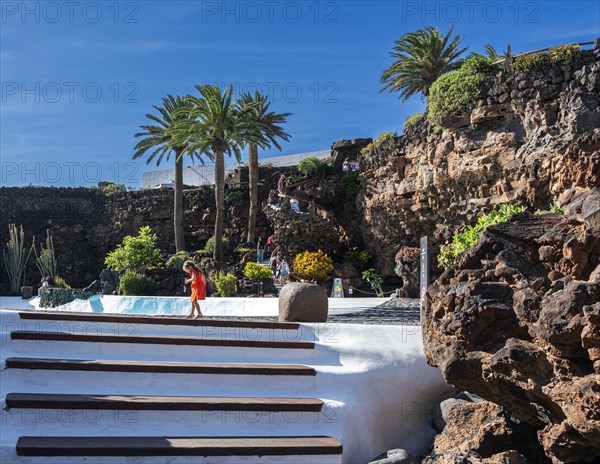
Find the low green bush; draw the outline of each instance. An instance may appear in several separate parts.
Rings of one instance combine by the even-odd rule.
[[[191,259],[191,257],[187,251],[179,251],[167,259],[166,264],[166,268],[172,270],[181,271],[183,267],[184,262]]]
[[[124,184],[108,184],[101,189],[104,194],[104,195],[111,196],[115,196],[120,194],[126,192],[126,189]]]
[[[554,47],[545,52],[516,57],[512,65],[512,70],[516,73],[520,72],[527,73],[534,71],[543,69],[551,63],[558,64],[568,64],[573,62],[579,57],[581,52],[579,45],[574,44],[572,45],[563,45]]]
[[[534,212],[535,215],[552,214],[564,214],[564,209],[560,207],[557,203],[553,202],[549,207],[549,209],[545,210],[541,210],[539,209]]]
[[[298,165],[298,171],[302,174],[310,178],[325,176],[331,174],[331,167],[325,162],[315,157],[308,157],[301,160]]]
[[[234,250],[236,253],[245,254],[250,252],[255,251],[255,249],[247,247],[239,247]]]
[[[343,254],[344,261],[349,263],[353,265],[358,271],[362,271],[371,258],[371,255],[365,250],[357,251],[359,250],[350,250]]]
[[[243,192],[238,190],[230,192],[229,193],[225,195],[224,200],[226,204],[231,205],[236,203],[242,200],[245,196]]]
[[[272,272],[268,266],[263,265],[259,263],[252,262],[248,262],[245,266],[244,271],[244,275],[248,278],[255,281],[263,281],[272,278]]]
[[[441,246],[438,258],[439,266],[445,269],[450,268],[454,263],[458,255],[477,243],[482,232],[490,226],[498,224],[506,221],[513,215],[523,212],[524,208],[517,204],[506,204],[489,213],[480,216],[476,224],[468,226],[466,232],[453,235],[452,241]]]
[[[389,140],[391,140],[397,137],[399,137],[398,136],[396,132],[391,132],[387,131],[389,132],[383,132],[379,134],[374,143],[375,147],[378,147],[383,143]]]
[[[361,186],[358,178],[359,172],[348,172],[344,178],[345,186],[345,194],[347,199],[353,199],[357,195],[360,190]]]
[[[407,117],[404,123],[404,128],[405,130],[411,126],[422,120],[424,116],[424,114],[420,112],[419,112]]]
[[[220,296],[223,297],[228,297],[234,294],[237,290],[237,279],[235,275],[230,273],[225,273],[221,271],[217,271],[214,276],[215,285]]]
[[[52,280],[53,281],[53,285],[56,287],[67,289],[70,289],[71,287],[63,278],[59,276],[55,276]]]
[[[428,110],[427,117],[432,124],[437,125],[438,118],[451,115],[462,115],[468,113],[472,108],[474,101],[474,95],[479,89],[481,85],[494,69],[491,65],[491,60],[480,55],[474,55],[465,60],[461,67],[457,71],[448,73],[443,75],[436,80],[430,88],[428,100]]]
[[[126,271],[124,275],[120,279],[120,287],[122,295],[146,295],[151,293],[154,288],[154,281],[148,277],[133,271]]]
[[[369,154],[374,148],[374,144],[371,142],[360,150],[360,154],[363,156],[365,156]]]
[[[303,181],[307,179],[303,176],[298,174],[291,174],[286,176],[285,183],[287,185],[293,185]]]
[[[205,245],[205,248],[202,250],[197,250],[202,253],[206,253],[210,254],[214,253],[215,247],[215,237],[213,236],[208,239],[208,240]],[[223,236],[222,241],[223,249],[226,249],[225,250],[229,248],[229,239]]]

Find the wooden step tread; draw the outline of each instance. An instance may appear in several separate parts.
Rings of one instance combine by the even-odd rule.
[[[261,348],[298,349],[314,349],[316,343],[307,341],[249,340],[231,338],[204,338],[188,337],[166,336],[144,336],[122,335],[103,335],[61,332],[12,331],[11,338],[15,340],[60,341],[81,342],[116,343],[152,344],[173,345],[206,346]]]
[[[109,360],[86,360],[31,358],[15,358],[6,358],[6,367],[18,369],[67,370],[78,371],[102,371],[168,373],[199,374],[258,375],[315,376],[316,372],[312,367],[298,364],[245,364],[221,363],[162,362],[131,361]]]
[[[323,436],[299,436],[281,437],[276,437],[19,437],[16,448],[18,455],[25,456],[234,456],[319,455],[340,455],[343,450],[341,443],[335,438]]]
[[[320,412],[323,406],[323,401],[316,398],[285,398],[263,397],[209,397],[175,396],[103,395],[71,394],[21,393],[9,393],[6,397],[6,409],[19,408],[63,409],[156,410],[228,411],[267,411]]]
[[[301,324],[288,322],[276,322],[245,320],[211,319],[189,319],[179,316],[168,317],[164,316],[138,315],[124,315],[101,313],[84,313],[30,310],[32,311],[19,311],[20,319],[47,320],[84,321],[89,322],[113,322],[127,324],[149,324],[172,325],[194,326],[217,327],[231,327],[265,329],[274,329],[297,330]]]

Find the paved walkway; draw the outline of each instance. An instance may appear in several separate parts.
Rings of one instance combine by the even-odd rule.
[[[420,303],[419,299],[394,298],[384,301],[381,305],[364,309],[359,307],[355,312],[345,312],[341,314],[336,314],[336,310],[328,317],[328,322],[337,323],[369,324],[388,325],[416,325],[420,324]],[[277,317],[237,317],[227,316],[227,319],[240,320],[246,320],[250,319],[254,320],[277,321]],[[222,319],[222,317],[213,317],[207,316],[207,319]],[[353,300],[347,299],[348,303]],[[360,301],[359,298],[354,301]]]

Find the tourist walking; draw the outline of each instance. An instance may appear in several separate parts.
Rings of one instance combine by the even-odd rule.
[[[206,285],[204,276],[202,273],[193,261],[188,260],[184,262],[183,270],[189,274],[189,278],[185,280],[185,284],[191,286],[191,313],[187,316],[188,318],[201,317],[202,315],[199,303],[200,300],[205,300],[206,296]],[[194,313],[197,312],[197,315]]]
[[[271,256],[269,263],[269,267],[271,270],[274,280],[277,276],[277,272],[278,270],[279,260],[278,255],[275,254]]]
[[[280,195],[283,195],[284,193],[284,189],[285,175],[282,174],[279,179],[277,185],[278,191]]]
[[[257,243],[257,263],[261,263],[263,261],[264,257],[264,250],[262,247],[262,239],[260,236]]]
[[[273,234],[271,234],[268,238],[266,244],[266,251],[268,256],[272,256],[271,255],[274,249],[275,238]]]
[[[289,267],[285,258],[284,257],[278,267],[278,271],[279,283],[281,285],[286,285],[289,274]]]

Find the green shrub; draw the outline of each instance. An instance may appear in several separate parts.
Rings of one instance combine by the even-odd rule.
[[[318,282],[327,279],[330,275],[334,268],[332,259],[327,254],[321,250],[315,252],[305,251],[295,256],[293,261],[292,268],[295,274],[299,276],[302,279]]]
[[[383,282],[383,278],[376,273],[375,269],[367,269],[362,274],[362,279],[368,282],[375,293],[376,293],[377,297],[383,297],[384,293],[381,286]]]
[[[383,132],[379,134],[374,143],[375,147],[378,147],[383,143],[389,140],[391,140],[397,137],[397,133],[395,132],[391,132],[387,131],[389,132]]]
[[[120,194],[126,192],[126,189],[124,184],[114,184],[110,183],[112,184],[108,184],[101,189],[104,194],[104,195],[111,196],[115,196]]]
[[[570,45],[562,45],[554,47],[549,50],[550,60],[554,63],[564,63],[566,64],[571,63],[577,59],[580,55],[580,46],[576,44]]]
[[[507,221],[512,215],[520,213],[524,211],[523,207],[517,204],[507,204],[499,206],[499,208],[487,214],[480,216],[476,224],[468,227],[464,233],[455,234],[451,242],[445,244],[440,247],[440,252],[438,256],[438,262],[440,267],[447,269],[453,265],[458,255],[467,249],[473,246],[477,243],[482,232],[490,226],[498,224]]]
[[[183,267],[184,262],[191,259],[191,257],[187,251],[179,251],[167,259],[166,264],[166,268],[172,270],[181,271]]]
[[[479,89],[484,80],[490,75],[492,69],[491,62],[488,58],[478,55],[474,55],[466,59],[459,70],[445,74],[438,78],[430,88],[428,100],[428,111],[427,116],[431,123],[436,125],[438,118],[451,115],[462,115],[470,111],[473,105],[475,94]]]
[[[374,146],[372,142],[371,142],[360,150],[360,154],[363,156],[365,156],[371,152],[374,148]]]
[[[246,263],[243,273],[246,277],[252,280],[259,281],[263,281],[272,278],[272,272],[268,266],[263,265],[259,263],[251,262]]]
[[[534,54],[516,57],[512,65],[513,72],[518,73],[528,73],[537,70],[542,69],[550,63],[550,57],[548,53],[538,53]]]
[[[358,179],[359,172],[351,172],[347,173],[344,179],[345,183],[345,194],[347,199],[353,199],[357,195],[360,190],[361,185]]]
[[[215,284],[218,292],[221,297],[229,297],[237,291],[237,279],[235,275],[230,273],[226,273],[219,271],[214,275]]]
[[[53,284],[56,287],[67,289],[70,289],[71,287],[63,278],[59,276],[56,276],[52,278]]]
[[[156,236],[148,225],[139,229],[138,236],[126,236],[114,251],[110,252],[106,258],[105,263],[109,269],[120,271],[124,269],[142,273],[146,270],[151,269],[160,268],[163,263],[163,258],[159,248],[156,246]]]
[[[205,248],[202,250],[197,250],[200,252],[204,253],[213,254],[215,249],[215,236],[211,236],[206,243]],[[228,249],[229,247],[229,239],[223,236],[222,241],[223,249]]]
[[[512,65],[513,72],[518,73],[520,72],[527,73],[534,71],[543,69],[552,63],[561,64],[569,64],[576,60],[580,54],[580,49],[579,45],[563,45],[551,48],[548,52],[539,53],[516,57]]]
[[[291,174],[287,176],[286,175],[285,184],[288,185],[293,185],[298,183],[301,182],[306,179],[305,177],[298,174]]]
[[[255,249],[247,247],[239,247],[234,250],[236,253],[245,254],[250,252],[255,251]]]
[[[225,195],[224,200],[226,204],[231,205],[236,203],[243,199],[245,195],[242,191],[237,190],[235,191],[229,192],[229,193]]]
[[[151,292],[154,288],[154,283],[152,279],[133,271],[129,270],[120,278],[120,284],[121,294],[126,295],[145,295]]]
[[[329,165],[325,162],[315,157],[308,157],[301,160],[298,165],[298,171],[302,174],[310,178],[325,176],[331,174],[331,169]]]
[[[411,126],[422,120],[424,115],[420,112],[419,112],[407,117],[404,123],[404,130],[405,130]]]
[[[371,255],[365,250],[360,251],[356,250],[351,250],[346,252],[343,256],[345,262],[351,263],[358,271],[362,271],[365,267],[368,262],[371,258]]]
[[[539,209],[534,212],[535,215],[552,214],[564,214],[564,209],[560,207],[557,203],[553,202],[547,210],[541,210]]]

